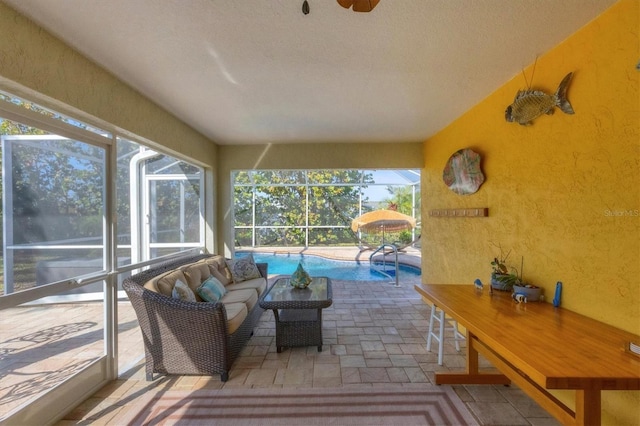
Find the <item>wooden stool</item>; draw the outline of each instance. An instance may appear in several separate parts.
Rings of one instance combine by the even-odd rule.
[[[443,310],[438,310],[438,307],[434,304],[431,310],[429,329],[427,337],[427,350],[431,352],[431,340],[432,338],[438,341],[438,364],[443,365],[443,348],[445,325],[446,318]],[[460,351],[459,339],[464,340],[465,336],[458,331],[458,325],[456,320],[452,320],[453,325],[446,328],[453,330],[455,345],[457,351]],[[437,335],[434,331],[434,321],[438,321],[439,325]]]

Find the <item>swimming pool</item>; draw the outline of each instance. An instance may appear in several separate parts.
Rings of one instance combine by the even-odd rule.
[[[306,271],[312,276],[325,276],[332,279],[356,281],[382,281],[389,280],[389,278],[371,269],[368,260],[362,262],[352,261],[341,261],[329,259],[323,257],[296,253],[286,254],[254,253],[253,255],[256,262],[268,263],[268,270],[269,274],[278,274],[289,275],[293,273],[297,267],[299,262],[301,262]],[[421,270],[415,267],[399,264],[400,271],[399,280],[414,278],[421,276]],[[237,257],[245,256],[249,252],[236,252]]]

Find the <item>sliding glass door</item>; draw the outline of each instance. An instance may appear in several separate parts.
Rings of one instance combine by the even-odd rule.
[[[109,379],[109,355],[114,337],[108,334],[106,307],[114,301],[108,297],[109,243],[107,183],[109,161],[110,135],[95,133],[59,123],[67,130],[54,133],[45,125],[39,126],[35,118],[29,125],[5,117],[12,114],[11,105],[0,117],[2,127],[1,142],[2,174],[2,281],[0,285],[0,384],[0,419],[25,422],[38,421],[38,410],[68,406]]]
[[[1,195],[2,234],[0,288],[0,423],[37,424],[48,422],[72,408],[122,372],[138,363],[144,357],[144,347],[135,315],[121,287],[124,278],[140,267],[140,263],[204,247],[204,168],[154,150],[143,145],[0,92],[0,145],[2,166]]]

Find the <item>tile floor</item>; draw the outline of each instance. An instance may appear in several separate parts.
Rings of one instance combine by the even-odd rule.
[[[161,392],[168,389],[192,390],[204,388],[233,388],[382,386],[386,388],[418,383],[432,384],[435,371],[458,370],[465,366],[464,343],[461,353],[456,352],[450,335],[445,341],[444,366],[437,365],[437,351],[426,352],[425,340],[429,321],[430,307],[423,302],[413,288],[413,283],[405,283],[399,288],[384,282],[365,282],[333,281],[334,304],[323,312],[324,351],[320,352],[314,347],[286,349],[280,354],[276,352],[273,314],[269,311],[265,312],[254,334],[232,368],[228,382],[224,383],[217,377],[184,376],[160,378],[153,382],[145,382],[142,362],[99,391],[57,423],[61,425],[82,424],[117,424],[133,401],[149,392]],[[486,425],[554,425],[558,423],[515,386],[465,386],[453,387],[480,423]]]

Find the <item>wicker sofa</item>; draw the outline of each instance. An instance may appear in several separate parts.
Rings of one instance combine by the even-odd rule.
[[[253,333],[254,328],[264,311],[257,302],[267,287],[267,263],[256,263],[262,277],[235,283],[223,256],[203,254],[188,257],[162,264],[125,279],[123,286],[135,310],[143,336],[146,359],[146,379],[153,380],[154,373],[184,375],[211,375],[220,374],[222,381],[227,381],[230,368],[240,351]],[[179,278],[194,291],[210,274],[219,279],[228,291],[218,302],[204,302],[195,291],[197,302],[189,302],[172,298],[172,289]]]

